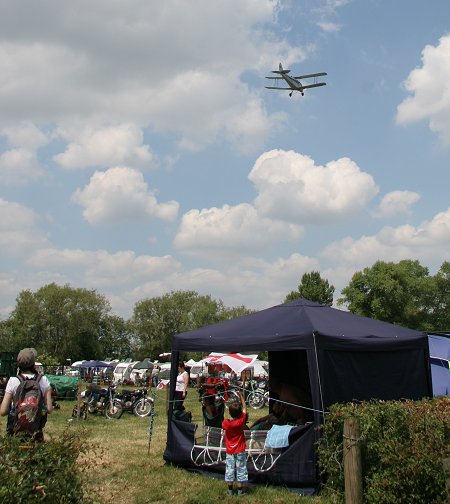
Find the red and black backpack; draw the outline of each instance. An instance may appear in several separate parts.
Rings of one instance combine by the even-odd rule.
[[[20,383],[14,395],[14,414],[12,430],[13,434],[22,434],[33,435],[37,433],[41,430],[42,414],[44,403],[44,396],[40,387],[41,374],[37,374],[32,378],[27,378],[19,374],[18,377]]]

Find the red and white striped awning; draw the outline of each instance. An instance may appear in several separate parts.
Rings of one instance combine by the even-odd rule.
[[[243,355],[239,353],[235,353],[225,354],[213,352],[206,357],[200,361],[209,364],[224,364],[231,368],[236,374],[240,374],[244,370],[252,366],[257,358],[257,355]]]

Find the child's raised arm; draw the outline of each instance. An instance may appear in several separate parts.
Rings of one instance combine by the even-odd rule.
[[[241,391],[239,390],[238,389],[238,393],[240,397],[241,403],[242,411],[245,415],[247,412],[247,406],[243,395]]]

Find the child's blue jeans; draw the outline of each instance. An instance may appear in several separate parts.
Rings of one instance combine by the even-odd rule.
[[[247,482],[248,480],[247,461],[246,452],[241,452],[237,454],[226,454],[226,461],[225,482],[232,482],[236,480],[239,482]]]

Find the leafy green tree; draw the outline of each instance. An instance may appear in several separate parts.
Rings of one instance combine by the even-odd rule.
[[[38,303],[33,293],[29,290],[21,291],[16,299],[16,306],[7,320],[3,322],[3,328],[2,333],[4,338],[4,349],[7,351],[13,351],[17,352],[24,347],[31,347],[38,348],[38,344],[43,338],[44,331],[42,324],[42,318],[40,312]]]
[[[27,290],[21,292],[16,300],[16,305],[7,322],[9,338],[7,346],[12,351],[16,351],[25,346],[35,347],[40,353],[44,352],[64,362],[66,358],[77,359],[88,359],[103,358],[105,350],[102,339],[106,340],[105,333],[112,326],[109,320],[110,312],[110,306],[106,298],[95,291],[72,287],[68,285],[60,286],[53,283],[45,286],[34,292]]]
[[[430,303],[431,307],[430,320],[431,329],[438,331],[450,331],[450,262],[445,261],[441,266],[438,272],[433,278],[433,297]]]
[[[254,313],[255,310],[251,310],[243,305],[240,306],[225,308],[218,314],[220,321],[227,320],[231,320],[236,318]]]
[[[448,289],[448,271],[445,263],[436,277],[429,277],[428,268],[423,266],[416,260],[403,260],[398,263],[378,261],[372,266],[354,274],[348,286],[342,290],[343,297],[338,300],[339,305],[346,304],[351,312],[377,319],[421,330],[433,330],[438,318],[435,313],[438,304],[437,299],[440,295],[443,301],[438,312],[442,317],[442,308],[445,304],[445,285]]]
[[[9,320],[0,320],[0,348],[5,351],[13,351],[17,347],[13,343],[14,335],[11,324]]]
[[[48,375],[53,375],[57,374],[59,366],[68,364],[68,362],[63,362],[58,358],[44,352],[39,352],[37,357],[37,361],[43,365],[43,372]]]
[[[331,306],[333,302],[333,298],[335,287],[329,284],[328,280],[322,279],[320,273],[316,271],[310,273],[306,273],[302,276],[301,281],[296,291],[293,291],[286,296],[284,303],[294,300],[301,297],[327,306]]]
[[[99,336],[99,340],[103,350],[103,356],[113,358],[126,358],[133,354],[133,350],[132,340],[133,338],[130,323],[119,316],[113,315],[109,315],[102,319]]]
[[[153,357],[170,350],[173,335],[218,322],[246,312],[244,306],[232,309],[226,309],[221,300],[217,301],[208,296],[200,295],[194,291],[173,291],[162,296],[146,299],[136,303],[131,321],[132,330],[136,338],[137,348],[137,356],[141,358],[147,356]]]
[[[54,367],[58,367],[61,363],[60,359],[57,358],[49,354],[42,352],[38,354],[37,361],[40,362],[44,365]]]

